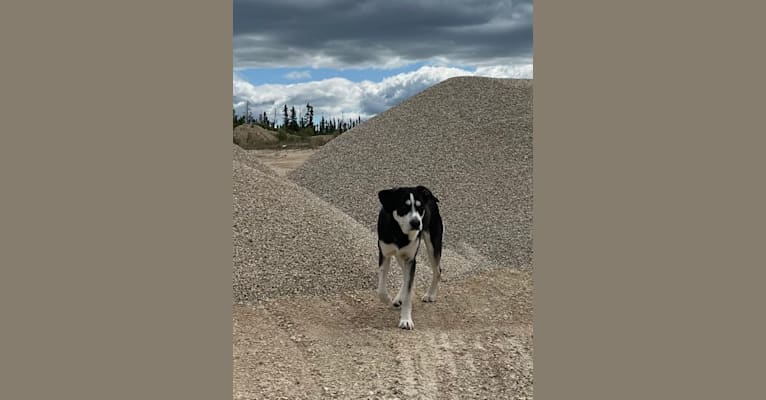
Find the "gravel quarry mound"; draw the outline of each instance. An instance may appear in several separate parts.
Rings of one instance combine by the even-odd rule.
[[[374,230],[379,206],[376,192],[388,187],[425,185],[438,197],[445,226],[445,246],[483,267],[498,266],[532,269],[532,111],[533,89],[532,80],[460,77],[449,79],[420,93],[338,137],[324,146],[301,166],[289,174],[289,178],[360,222],[370,230]]]
[[[279,141],[274,134],[258,125],[243,124],[233,128],[233,135],[234,143],[246,148],[253,148],[260,145],[277,143]]]
[[[354,290],[369,290],[371,294],[377,283],[377,239],[371,231],[332,205],[318,198],[310,192],[277,175],[246,151],[234,149],[233,166],[233,295],[235,303],[245,303],[286,296],[307,294],[324,295]],[[469,260],[451,251],[444,251],[442,265],[445,281],[475,268]],[[432,277],[425,254],[418,254],[418,287],[425,288]],[[393,266],[389,279],[389,286],[393,291],[401,282],[401,270]]]
[[[370,286],[373,279],[369,271],[374,271],[377,255],[370,250],[375,241],[371,233],[346,215],[336,210],[295,185],[276,176],[251,167],[239,161],[233,160],[233,296],[236,303],[300,294],[311,294],[320,295]]]

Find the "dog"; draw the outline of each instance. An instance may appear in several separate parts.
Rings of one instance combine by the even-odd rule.
[[[435,301],[442,271],[440,264],[442,248],[443,224],[437,204],[439,200],[424,186],[415,187],[397,187],[377,192],[382,206],[379,213],[377,226],[378,236],[379,264],[377,293],[381,301],[396,308],[400,308],[400,320],[397,327],[408,330],[415,329],[411,316],[413,287],[416,265],[416,257],[420,248],[421,238],[425,245],[428,258],[433,273],[430,287],[422,299],[425,303]],[[386,286],[391,257],[396,257],[402,269],[402,284],[398,294],[392,302]]]

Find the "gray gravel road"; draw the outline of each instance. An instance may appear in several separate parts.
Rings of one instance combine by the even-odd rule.
[[[414,303],[415,330],[407,331],[397,328],[398,312],[382,305],[371,291],[354,291],[327,297],[301,296],[234,306],[233,362],[235,399],[483,399],[531,399],[533,394],[532,274],[505,268],[482,272],[445,286],[437,303]]]

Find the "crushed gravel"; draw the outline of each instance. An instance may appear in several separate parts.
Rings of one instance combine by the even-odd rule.
[[[369,292],[350,292],[326,297],[298,296],[252,305],[234,305],[233,310],[234,399],[311,399],[318,398],[364,399],[531,399],[533,395],[532,273],[506,268],[484,271],[445,286],[437,303],[415,302],[413,312],[416,326],[414,331],[405,331],[396,327],[398,312],[385,307]]]
[[[233,160],[233,302],[248,302],[261,299],[299,294],[325,294],[366,287],[372,282],[370,271],[374,271],[374,257],[378,256],[370,250],[375,241],[370,232],[346,215],[325,204],[290,182],[235,160]]]
[[[279,176],[253,156],[253,152],[240,149],[235,145],[233,167],[233,299],[235,303],[245,303],[272,298],[301,294],[324,295],[352,290],[374,290],[377,284],[377,239],[373,232],[349,216],[307,190]],[[476,267],[471,260],[450,250],[445,250],[442,259],[443,278],[445,282],[472,270]],[[418,254],[417,288],[425,289],[432,276],[424,252]],[[393,264],[389,278],[389,288],[394,291],[401,283],[401,269]]]
[[[233,135],[234,142],[246,148],[256,147],[261,144],[270,144],[277,143],[278,140],[273,133],[257,125],[243,124],[234,128]]]
[[[445,226],[445,246],[481,266],[503,266],[532,269],[532,112],[533,86],[531,80],[460,77],[449,79],[426,90],[338,137],[324,146],[301,166],[289,174],[288,178],[309,190],[357,220],[370,230],[374,230],[379,206],[376,194],[381,189],[397,186],[426,185],[439,199]]]

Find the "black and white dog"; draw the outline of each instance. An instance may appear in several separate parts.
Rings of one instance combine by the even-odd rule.
[[[395,188],[379,191],[378,196],[382,206],[378,219],[379,277],[377,293],[382,302],[401,308],[399,327],[405,329],[413,329],[414,325],[411,317],[413,285],[416,265],[416,256],[420,247],[421,237],[425,243],[427,254],[433,274],[430,287],[422,299],[425,302],[431,302],[435,300],[441,275],[440,261],[442,248],[443,225],[437,204],[438,200],[425,186]],[[402,269],[402,285],[398,294],[392,302],[386,286],[391,258],[396,257]]]

